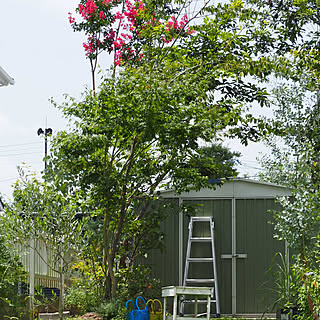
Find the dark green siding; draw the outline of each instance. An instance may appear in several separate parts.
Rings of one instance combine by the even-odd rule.
[[[152,268],[154,276],[160,279],[162,286],[174,285],[178,285],[179,280],[178,257],[179,233],[178,235],[179,227],[179,218],[178,214],[172,214],[165,221],[161,223],[161,229],[165,234],[164,241],[165,249],[162,253],[159,249],[155,250],[152,250],[150,254],[148,255],[147,262]]]
[[[243,313],[270,312],[273,304],[271,275],[268,271],[275,253],[279,251],[284,252],[284,243],[273,239],[273,226],[270,222],[272,219],[272,214],[267,210],[279,208],[277,204],[271,199],[246,199],[236,201],[236,227],[237,253],[247,253],[247,259],[237,259],[237,313]]]

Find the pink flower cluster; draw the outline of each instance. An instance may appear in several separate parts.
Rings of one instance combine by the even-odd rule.
[[[70,24],[74,23],[75,22],[75,18],[71,16],[73,15],[69,12],[68,15],[69,15],[68,18]]]
[[[192,28],[188,28],[186,32],[187,35],[190,35],[194,33],[196,31]]]
[[[95,0],[87,0],[85,6],[81,4],[78,5],[79,11],[82,17],[86,20],[91,19],[89,18],[95,17],[98,10],[98,7],[94,1]],[[103,0],[102,3],[103,4],[106,6],[107,6],[114,2],[116,2],[119,0]],[[104,12],[102,11],[100,11],[98,16],[100,20],[104,20],[105,18],[106,17]]]
[[[184,15],[178,23],[178,20],[173,16],[171,17],[171,21],[168,21],[166,25],[166,30],[169,31],[170,34],[172,30],[174,31],[178,31],[178,32],[182,31],[185,27],[188,21],[188,19],[187,15]],[[172,40],[173,39],[172,34],[167,35],[167,36],[162,38],[162,40],[166,43],[170,43]],[[189,28],[188,29],[186,32],[186,34],[192,34],[194,31]]]
[[[95,15],[95,14],[98,9],[98,8],[94,1],[93,0],[89,0],[86,2],[86,6],[84,6],[81,4],[79,4],[79,11],[82,17],[86,20],[87,20]]]
[[[161,38],[164,42],[168,43],[172,41],[175,33],[183,30],[188,22],[188,18],[185,14],[179,22],[173,15],[169,21],[162,23],[155,16],[148,21],[143,21],[143,25],[139,25],[139,16],[143,17],[143,13],[146,8],[141,0],[125,0],[125,10],[122,12],[116,12],[113,17],[113,26],[118,30],[117,35],[113,28],[108,31],[103,31],[103,40],[97,40],[97,34],[90,35],[87,42],[82,44],[87,56],[97,53],[97,51],[107,49],[110,53],[113,49],[115,53],[114,60],[115,65],[120,65],[124,60],[133,59],[140,62],[145,57],[142,53],[137,56],[135,50],[132,46],[131,41],[139,36],[139,29],[144,32],[148,32],[148,27],[163,26],[166,34]],[[101,26],[104,26],[104,21],[106,17],[105,11],[99,10],[102,4],[106,6],[117,5],[120,0],[86,0],[85,5],[79,4],[78,8],[81,15],[84,20],[96,21],[101,20]],[[69,21],[72,25],[76,21],[69,12]],[[189,28],[184,32],[191,35],[194,31]],[[107,29],[107,25],[103,28]]]
[[[188,22],[188,18],[187,15],[184,15],[180,21],[179,23],[173,15],[171,18],[172,21],[168,21],[167,26],[167,30],[176,29],[174,30],[179,30],[183,29],[187,22]]]
[[[104,20],[106,16],[105,15],[103,11],[100,11],[99,18],[100,20]]]
[[[143,11],[145,7],[141,0],[136,0],[133,4],[130,0],[126,0],[125,5],[126,10],[122,14],[121,12],[117,12],[114,17],[115,23],[118,19],[122,32],[120,32],[118,38],[113,41],[113,43],[115,50],[115,54],[114,61],[115,65],[120,65],[124,57],[128,59],[133,58],[135,54],[135,50],[126,46],[133,38],[133,34],[138,35],[136,29],[136,17]],[[141,61],[143,56],[139,56],[138,60]]]
[[[137,0],[134,4],[132,3],[128,0],[126,0],[126,7],[127,11],[123,12],[126,17],[129,25],[134,26],[136,22],[136,17],[139,13],[143,11],[145,7],[141,0]]]
[[[91,54],[95,53],[96,49],[96,45],[97,41],[95,37],[94,36],[90,36],[88,37],[88,41],[87,43],[83,43],[83,46],[86,52],[86,54],[87,56],[90,52]]]
[[[104,35],[105,39],[108,40],[113,40],[115,38],[116,34],[116,32],[111,28],[109,32],[105,32]]]

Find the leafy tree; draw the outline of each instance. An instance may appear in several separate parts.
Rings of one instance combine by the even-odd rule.
[[[261,16],[261,24],[265,31],[265,35],[258,43],[273,49],[273,54],[282,55],[276,68],[279,75],[294,82],[294,86],[290,88],[288,84],[282,88],[277,90],[277,102],[278,109],[275,115],[282,126],[283,139],[269,138],[268,144],[272,146],[273,156],[264,161],[267,172],[268,180],[286,185],[292,189],[292,197],[288,199],[281,199],[284,210],[275,213],[277,237],[288,241],[289,246],[297,250],[300,254],[296,263],[292,266],[301,273],[300,307],[306,317],[319,319],[319,295],[313,293],[318,277],[319,262],[317,256],[319,221],[319,205],[318,201],[319,191],[319,96],[319,68],[320,54],[319,31],[320,23],[319,16],[320,2],[316,0],[306,1],[302,0],[266,1],[249,0],[249,3],[253,4],[259,8]]]
[[[270,138],[268,143],[272,148],[272,155],[262,161],[268,172],[264,176],[267,180],[287,186],[293,191],[290,198],[281,199],[282,210],[274,213],[276,237],[287,241],[290,248],[299,253],[299,258],[293,268],[297,268],[301,273],[301,280],[306,291],[300,290],[300,296],[303,292],[305,299],[299,303],[306,306],[305,312],[318,320],[320,310],[316,308],[319,298],[309,292],[311,283],[315,279],[311,275],[314,271],[319,269],[319,262],[317,251],[319,239],[320,217],[320,206],[318,201],[320,193],[319,184],[320,180],[319,161],[320,140],[319,131],[319,101],[317,95],[307,90],[307,86],[303,82],[290,87],[281,87],[276,92],[278,107],[275,114],[282,124],[285,135],[280,139]]]
[[[206,80],[211,82],[212,87],[221,86],[220,90],[231,99],[235,96],[247,95],[244,102],[263,101],[265,91],[254,86],[252,82],[244,81],[245,77],[249,75],[253,78],[265,80],[272,71],[273,64],[266,55],[273,50],[268,46],[262,47],[257,45],[258,39],[263,37],[265,31],[255,27],[260,18],[259,12],[255,8],[245,7],[244,1],[218,1],[214,3],[207,2],[194,7],[190,1],[178,1],[174,2],[166,0],[157,1],[151,0],[116,1],[102,0],[81,0],[75,11],[81,16],[80,22],[69,13],[69,21],[74,31],[84,32],[88,40],[83,45],[87,59],[89,59],[93,76],[93,88],[95,92],[95,82],[94,75],[98,62],[98,56],[104,53],[113,54],[114,63],[112,77],[116,76],[116,68],[134,67],[143,72],[154,70],[159,71],[170,67],[171,74],[167,81],[181,81],[180,74],[196,75],[195,80],[200,81],[199,74],[207,76],[209,71],[215,71],[214,77]],[[230,101],[228,108],[235,102]],[[274,40],[269,38],[269,44]]]
[[[320,4],[319,0],[312,0],[308,1],[302,0],[269,0],[265,1],[251,0],[247,0],[246,2],[256,8],[259,15],[260,28],[261,32],[255,32],[251,34],[259,48],[263,48],[275,58],[276,63],[275,67],[278,76],[299,81],[302,75],[308,75],[309,80],[308,85],[309,89],[315,91],[319,90],[319,79],[320,44],[319,40],[320,24],[319,14],[320,10]]]
[[[6,221],[5,228],[9,236],[9,240],[15,244],[20,244],[22,248],[32,249],[40,256],[41,262],[59,274],[60,289],[59,304],[59,315],[61,320],[64,307],[63,301],[64,283],[64,277],[71,265],[79,256],[83,243],[82,221],[77,219],[77,207],[72,200],[68,198],[67,194],[53,186],[44,182],[40,182],[34,177],[27,174],[22,170],[20,170],[20,178],[14,186],[13,199],[12,203],[6,207],[5,215]],[[43,255],[42,246],[46,249],[47,254]]]
[[[318,202],[313,199],[318,192],[320,179],[319,172],[319,161],[318,156],[320,144],[319,127],[318,123],[319,119],[319,112],[317,95],[306,92],[305,86],[295,85],[291,87],[287,86],[283,86],[277,89],[275,93],[277,98],[278,108],[275,112],[275,116],[282,123],[283,137],[279,138],[274,136],[269,138],[268,145],[271,146],[271,156],[263,158],[263,165],[267,172],[264,178],[275,183],[285,185],[293,189],[293,197],[297,197],[301,199],[296,201],[289,200],[284,207],[286,211],[290,208],[295,211],[298,216],[295,218],[291,217],[290,221],[292,225],[286,232],[285,238],[289,243],[290,247],[302,251],[304,246],[316,236],[312,231],[315,227],[311,227],[316,221],[316,216],[313,214],[319,210],[315,208]],[[312,207],[307,215],[312,218],[311,225],[306,220],[299,223],[299,215],[307,212],[302,210],[303,206],[306,208],[313,203]],[[310,197],[308,206],[302,199],[306,196]],[[300,202],[301,210],[294,210],[294,209]],[[306,247],[313,248],[314,242]],[[309,234],[308,239],[302,234]]]
[[[238,173],[235,167],[236,163],[240,161],[236,158],[238,158],[242,155],[238,152],[232,152],[229,148],[225,147],[221,144],[213,144],[208,146],[204,146],[199,149],[199,157],[194,159],[194,163],[190,164],[199,168],[200,174],[209,178],[210,179],[219,179],[223,177],[229,178],[238,175]]]

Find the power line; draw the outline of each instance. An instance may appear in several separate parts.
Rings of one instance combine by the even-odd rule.
[[[42,159],[37,160],[39,161],[29,161],[25,164],[28,166],[37,165],[41,163],[42,163]],[[21,166],[20,164],[18,165],[10,163],[1,163],[1,168],[6,167],[10,167],[15,166],[13,167]]]
[[[258,178],[256,177],[260,178],[260,175],[258,174],[251,175],[243,174],[238,176],[240,178]]]
[[[16,146],[20,146],[34,144],[41,144],[41,141],[37,141],[39,142],[35,142],[25,143],[20,144],[4,145],[0,145],[0,149],[1,148]]]
[[[10,154],[2,155],[0,155],[0,157],[5,157],[16,156],[25,155],[34,154],[38,154],[42,152],[27,152],[25,153]]]
[[[265,170],[264,168],[251,166],[250,165],[246,165],[240,164],[241,167],[249,169],[253,169],[262,171]]]
[[[252,160],[240,159],[240,163],[241,161],[245,162],[258,163],[260,162],[256,160]]]
[[[0,154],[10,154],[19,152],[19,153],[27,151],[25,152],[35,152],[39,151],[40,152],[38,153],[43,152],[41,146],[37,146],[39,147],[20,148],[16,148],[11,150],[0,150]]]
[[[11,180],[16,180],[17,178],[16,176],[15,178],[11,178],[3,180],[0,180],[0,183],[4,182],[13,181]]]

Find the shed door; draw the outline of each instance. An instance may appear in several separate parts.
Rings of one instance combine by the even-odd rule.
[[[272,219],[272,214],[267,210],[279,209],[279,205],[272,199],[236,199],[236,248],[237,252],[243,252],[247,253],[247,259],[237,259],[236,272],[236,309],[237,313],[255,313],[272,312],[271,308],[274,302],[272,291],[271,273],[268,271],[271,265],[272,260],[276,252],[284,252],[284,243],[273,239],[273,226],[270,222]]]
[[[232,309],[231,302],[231,290],[232,286],[231,267],[231,259],[220,259],[221,254],[227,252],[231,252],[232,236],[231,221],[232,203],[232,199],[217,199],[213,200],[204,200],[184,201],[185,204],[201,204],[197,208],[195,216],[213,216],[215,227],[215,251],[217,259],[217,269],[220,304],[221,313],[226,314],[230,314]],[[192,247],[191,255],[201,257],[211,256],[211,254],[203,244],[198,244],[194,243]],[[197,278],[199,273],[203,274],[203,278],[206,278],[206,274],[212,270],[212,264],[196,264],[196,268],[191,269],[192,266],[190,264],[190,273],[195,272]],[[184,264],[187,245],[189,217],[185,217],[184,220]],[[194,235],[210,236],[209,229],[207,229],[208,225],[202,227],[199,225],[194,230]],[[215,314],[215,309],[210,312]],[[210,271],[205,269],[211,269]]]

